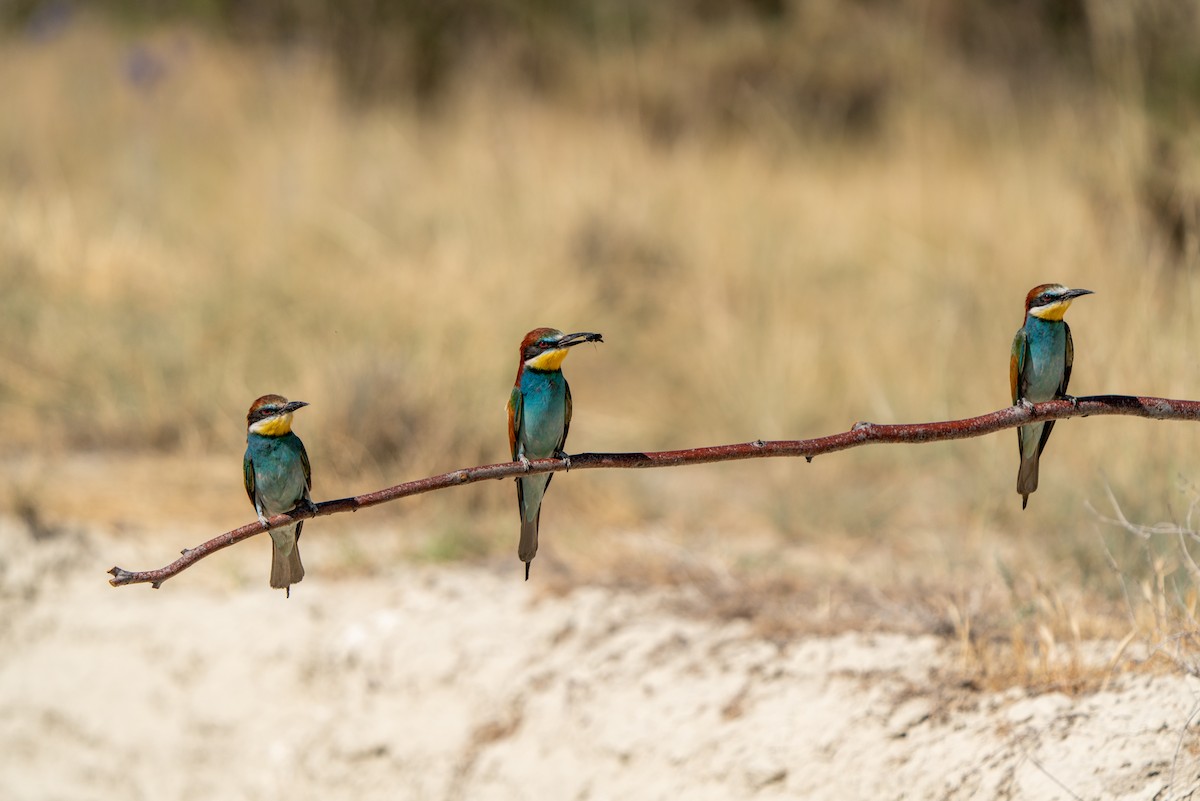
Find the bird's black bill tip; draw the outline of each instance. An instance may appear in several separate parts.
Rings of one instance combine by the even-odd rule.
[[[301,401],[291,401],[284,406],[283,413],[290,413],[306,406],[311,405],[307,402]]]
[[[525,566],[525,581],[528,581],[529,579],[531,563],[526,561]]]
[[[1086,289],[1072,289],[1065,295],[1069,299],[1073,299],[1084,295],[1095,294],[1094,291]]]
[[[557,348],[570,347],[588,342],[603,343],[603,339],[602,334],[589,332],[579,332],[565,335],[557,344]]]

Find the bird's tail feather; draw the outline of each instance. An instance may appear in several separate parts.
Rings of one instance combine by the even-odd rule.
[[[1017,481],[1017,492],[1023,496],[1022,509],[1026,507],[1029,494],[1033,493],[1038,488],[1039,466],[1039,455],[1035,453],[1027,457],[1022,457],[1020,464]]]
[[[528,580],[529,564],[535,557],[538,546],[538,532],[540,517],[540,509],[533,520],[522,520],[521,531],[518,552],[520,560],[526,563],[526,580]]]
[[[270,587],[279,588],[289,589],[291,584],[297,583],[303,579],[305,572],[299,555],[298,544],[292,537],[296,536],[286,529],[272,531],[272,565],[270,577]],[[277,533],[282,535],[277,537]]]

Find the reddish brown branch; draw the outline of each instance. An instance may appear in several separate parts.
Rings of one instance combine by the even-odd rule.
[[[1029,406],[1013,406],[980,416],[961,420],[911,424],[856,423],[849,431],[809,440],[762,441],[651,453],[585,453],[569,457],[569,469],[668,467],[767,457],[813,457],[872,443],[925,443],[976,437],[1036,421],[1105,415],[1124,415],[1163,420],[1200,420],[1200,401],[1114,395],[1079,397],[1075,403],[1063,399]],[[204,557],[264,531],[299,520],[357,510],[427,492],[489,480],[534,473],[558,472],[568,469],[568,460],[552,458],[531,461],[527,466],[515,461],[463,469],[401,484],[367,494],[319,503],[314,511],[300,510],[270,518],[267,527],[257,521],[225,533],[191,549],[185,549],[181,557],[165,567],[148,571],[129,571],[116,566],[110,570],[112,586],[149,582],[155,588]]]

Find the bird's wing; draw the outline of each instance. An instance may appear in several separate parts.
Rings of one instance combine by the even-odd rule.
[[[1028,339],[1023,326],[1015,335],[1012,345],[1010,364],[1010,386],[1014,405],[1025,394],[1025,388],[1021,379],[1026,361],[1028,348]]]
[[[558,452],[564,452],[565,444],[571,421],[573,412],[573,404],[572,397],[569,385],[564,380],[565,396],[565,410],[563,431],[562,436],[557,446]]]
[[[1069,326],[1064,322],[1066,337],[1065,362],[1063,376],[1059,391],[1059,395],[1065,395],[1066,393],[1072,370],[1073,364],[1074,351],[1073,340]]]
[[[251,502],[257,509],[255,472],[249,449],[247,449],[244,458],[243,466],[244,476],[244,485],[248,496]]]
[[[507,405],[508,419],[508,430],[511,454],[515,461],[519,455],[519,444],[523,419],[523,395],[519,386],[514,386]]]
[[[297,437],[297,441],[299,446],[299,453],[305,478],[306,490],[306,494],[311,491],[312,483],[311,466],[310,461],[302,440]]]
[[[507,405],[509,442],[513,460],[517,460],[522,450],[520,444],[523,422],[523,395],[518,384],[513,388]],[[516,480],[518,507],[519,513],[524,520],[523,483],[518,476]]]

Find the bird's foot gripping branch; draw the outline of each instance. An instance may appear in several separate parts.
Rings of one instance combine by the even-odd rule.
[[[808,461],[817,456],[869,444],[914,444],[973,438],[1031,423],[1079,417],[1121,415],[1160,420],[1200,421],[1200,401],[1117,395],[1103,395],[1031,404],[1019,404],[976,417],[958,420],[908,424],[860,424],[848,431],[813,439],[751,442],[652,453],[586,453],[570,456],[570,470],[605,469],[659,468],[768,457],[805,457]],[[109,571],[113,587],[147,582],[154,588],[211,554],[267,530],[287,526],[309,518],[354,511],[411,496],[487,480],[565,471],[569,463],[564,457],[530,460],[527,465],[515,461],[462,469],[401,484],[364,495],[327,501],[268,518],[266,526],[258,520],[183,551],[182,556],[164,567],[147,571],[132,571],[116,566]]]

